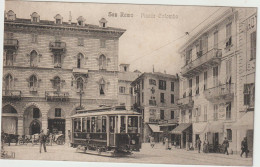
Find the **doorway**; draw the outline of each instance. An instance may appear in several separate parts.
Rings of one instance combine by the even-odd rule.
[[[40,123],[37,121],[32,121],[31,125],[30,126],[30,133],[31,131],[30,135],[39,134],[41,129]]]
[[[63,133],[61,134],[65,134],[65,119],[49,119],[48,122],[48,128],[50,132],[50,133],[55,134],[59,133],[59,134]]]
[[[213,146],[215,153],[217,151],[219,143],[219,133],[213,133]]]

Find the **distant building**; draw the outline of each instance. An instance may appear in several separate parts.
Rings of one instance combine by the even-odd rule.
[[[132,82],[140,75],[141,75],[141,72],[135,71],[136,72],[131,72],[129,71],[130,65],[128,64],[119,64],[120,70],[118,74],[118,89],[119,87],[118,94],[118,105],[122,106],[126,106],[128,108],[132,107],[134,102],[133,89],[131,85]]]
[[[100,105],[117,105],[118,101],[118,49],[119,37],[126,31],[123,29],[108,27],[106,19],[101,19],[98,25],[93,25],[87,24],[86,20],[81,16],[77,18],[77,22],[65,22],[62,16],[58,14],[51,20],[41,20],[40,15],[35,12],[31,14],[31,19],[17,18],[15,13],[11,10],[6,13],[6,17],[4,23],[4,44],[2,108],[2,129],[7,133],[22,135],[31,135],[40,132],[40,129],[45,129],[49,128],[51,132],[58,131],[66,135],[66,140],[71,126],[71,121],[70,116],[75,114],[77,108],[86,108],[96,107]],[[80,104],[80,98],[82,103]]]
[[[156,142],[162,141],[164,136],[177,125],[179,113],[177,103],[177,99],[179,99],[179,79],[177,76],[173,75],[156,72],[152,73],[144,73],[138,77],[135,81],[133,81],[131,85],[134,87],[135,97],[135,101],[134,108],[138,111],[142,113],[143,119],[143,138],[144,142],[149,142],[149,136],[154,136]]]

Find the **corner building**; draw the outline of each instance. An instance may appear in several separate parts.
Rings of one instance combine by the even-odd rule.
[[[50,129],[51,132],[55,131],[59,131],[66,135],[66,141],[68,138],[68,132],[71,127],[71,123],[70,116],[74,114],[78,108],[94,108],[101,105],[116,105],[118,102],[117,96],[118,92],[118,51],[119,37],[126,31],[123,29],[107,27],[107,21],[103,18],[99,21],[99,25],[94,25],[86,24],[86,20],[82,16],[78,17],[76,23],[70,21],[64,22],[62,16],[58,14],[54,17],[54,20],[40,20],[40,16],[35,12],[30,15],[31,19],[16,18],[16,14],[12,11],[6,13],[4,24],[3,85],[2,100],[2,128],[7,134],[30,135],[40,132],[40,129]]]

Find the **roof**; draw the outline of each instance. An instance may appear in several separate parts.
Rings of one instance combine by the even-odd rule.
[[[73,115],[72,118],[78,118],[82,117],[95,116],[110,115],[141,115],[140,113],[130,110],[108,110],[106,111],[94,112],[86,113],[82,113]]]
[[[180,123],[182,124],[178,124],[180,125],[178,126],[169,133],[177,134],[180,134],[187,129],[193,124],[189,123]]]
[[[155,124],[148,124],[150,128],[151,128],[153,132],[162,132],[164,131],[160,131],[160,129],[159,125]]]
[[[55,24],[55,21],[43,20],[39,20],[41,21],[37,23],[31,22],[31,19],[17,18],[14,20],[9,20],[5,19],[5,24],[7,23],[20,24],[33,25],[44,26],[48,26],[68,28],[76,28],[92,30],[110,31],[117,31],[122,32],[122,33],[126,31],[125,29],[109,27],[105,28],[98,26],[99,25],[86,24],[83,26],[77,25],[77,23],[73,22],[70,24],[67,22],[62,22],[62,24]]]
[[[121,80],[126,81],[130,81],[131,82],[135,80],[140,74],[141,73],[131,72],[119,72],[118,75],[119,82]]]
[[[160,78],[167,78],[177,80],[179,77],[175,75],[167,74],[159,72],[155,72],[151,73],[153,72],[146,73],[148,72],[144,72],[144,73],[140,75],[137,79],[132,82],[132,86],[133,85],[141,79],[145,77],[146,76],[152,76]]]

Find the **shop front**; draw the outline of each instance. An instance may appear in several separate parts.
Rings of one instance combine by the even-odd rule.
[[[208,124],[207,122],[201,122],[199,123],[193,123],[193,141],[194,149],[198,149],[198,145],[197,143],[198,139],[200,139],[202,144],[202,148],[203,146],[203,144],[206,143],[207,139],[207,132],[205,132],[206,128],[207,128]]]
[[[7,134],[11,134],[16,135],[17,133],[18,119],[18,115],[16,110],[10,105],[5,105],[7,106],[3,107],[2,112],[2,121],[1,128],[2,126],[2,131]]]
[[[163,131],[160,130],[160,126],[157,124],[148,124],[148,125],[150,129],[151,133],[150,133],[153,138],[154,136],[154,141],[156,142],[160,142],[160,141],[163,137]]]
[[[190,123],[180,123],[177,127],[173,129],[170,133],[172,135],[172,139],[175,146],[175,147],[180,148],[186,149],[188,150],[192,148],[193,148],[192,141],[192,124]]]

